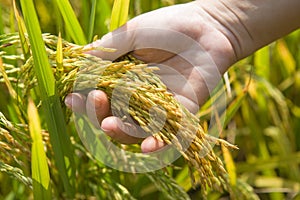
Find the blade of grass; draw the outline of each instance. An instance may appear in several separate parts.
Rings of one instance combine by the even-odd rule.
[[[35,10],[32,0],[28,1],[27,3],[23,0],[21,2],[21,6],[23,13],[28,33],[34,61],[34,65],[39,85],[41,92],[41,96],[42,100],[55,95],[55,81],[48,59],[45,49],[41,31],[39,25],[39,24]]]
[[[59,98],[56,93],[55,85],[55,81],[47,56],[38,20],[32,0],[21,0],[21,5],[30,42],[34,61],[34,69],[37,77],[43,109],[44,109],[46,122],[50,133],[50,140],[54,153],[54,158],[66,192],[70,197],[74,197],[74,190],[73,186],[75,181],[74,174],[75,172],[73,152],[70,140],[66,134],[66,126]]]
[[[227,148],[223,145],[221,145],[221,147],[224,159],[226,170],[227,170],[230,181],[230,183],[233,187],[234,186],[236,185],[237,177],[235,164],[233,159],[231,153],[228,148]]]
[[[40,121],[37,109],[32,100],[29,100],[28,106],[28,110],[27,110],[29,118],[29,129],[32,140],[32,144],[31,165],[33,185],[33,191],[34,199],[38,199],[49,200],[51,199],[51,188],[49,171],[47,163],[47,158],[45,153],[44,148],[43,142],[41,134],[42,131],[40,125]]]
[[[56,0],[57,5],[63,18],[66,25],[66,28],[68,32],[76,44],[80,44],[82,45],[86,44],[86,39],[84,33],[76,16],[73,10],[71,5],[68,0]]]
[[[110,29],[110,31],[112,31],[126,23],[126,22],[128,18],[128,14],[129,10],[130,0],[115,0],[113,6],[111,18]]]
[[[62,74],[64,69],[63,68],[63,57],[62,42],[61,34],[59,33],[57,44],[57,52],[56,59],[57,69],[56,73],[58,73],[57,76],[60,77],[58,76]]]
[[[101,35],[106,34],[109,30],[108,22],[110,18],[111,14],[111,8],[110,4],[108,0],[102,0],[104,1],[99,1],[97,2],[97,6],[96,19],[95,24],[97,28],[97,34]]]
[[[176,175],[175,179],[178,184],[186,191],[190,191],[188,190],[192,189],[192,184],[189,178],[190,178],[189,170],[188,166],[185,165],[183,169],[181,169],[179,173]]]
[[[55,22],[54,20],[55,27],[54,31],[57,33],[62,32],[62,35],[66,36],[63,38],[67,40],[69,38],[65,37],[68,35],[64,32],[67,30],[63,29],[63,19],[61,15],[60,11],[57,5],[53,5],[53,10],[52,12],[54,16],[55,14],[55,20],[54,18]]]
[[[21,18],[18,10],[17,9],[15,1],[13,1],[13,7],[15,15],[15,17],[17,21],[19,31],[19,35],[21,42],[21,46],[23,51],[24,57],[27,60],[30,56],[30,51],[28,42],[25,36],[26,31],[27,33],[26,28],[23,19]]]
[[[81,6],[79,11],[80,13],[80,18],[78,18],[79,23],[85,25],[83,26],[82,27],[83,31],[86,37],[87,36],[88,38],[89,32],[88,34],[89,28],[89,26],[88,26],[90,22],[91,8],[91,1],[93,0],[88,0],[86,1],[82,1]]]
[[[94,27],[95,23],[95,19],[97,4],[97,0],[92,0],[92,6],[90,16],[89,26],[88,35],[88,42],[92,42],[93,38]]]

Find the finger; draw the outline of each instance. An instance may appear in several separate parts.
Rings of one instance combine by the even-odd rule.
[[[109,52],[101,50],[95,50],[88,52],[91,54],[99,57],[105,59],[113,61],[121,56],[126,54],[135,50],[135,55],[140,58],[144,61],[149,61],[153,62],[152,57],[158,60],[163,59],[163,60],[175,54],[177,54],[185,50],[195,41],[188,37],[183,34],[157,26],[157,24],[153,24],[153,20],[149,20],[150,15],[141,15],[127,22],[127,23],[116,30],[105,35],[101,39],[94,42],[86,46],[91,47],[98,48],[96,47],[112,48],[116,50],[115,52]],[[139,50],[145,51],[143,50],[148,49],[148,53],[154,54],[156,55],[147,55],[139,56],[140,52],[136,52]],[[157,57],[157,55],[161,55],[161,57]]]
[[[86,113],[92,123],[95,127],[100,128],[100,125],[103,119],[108,116],[110,115],[110,106],[109,101],[107,95],[103,91],[99,90],[93,90],[88,94],[86,102]]]
[[[126,144],[132,144],[137,143],[143,140],[144,139],[139,137],[141,134],[141,130],[137,127],[132,124],[128,123],[124,123],[121,119],[113,116],[111,116],[104,119],[101,124],[101,129],[109,136],[115,140],[121,143]]]
[[[98,48],[96,47],[112,48],[116,50],[113,52],[108,52],[101,50],[95,50],[88,52],[91,54],[100,58],[113,61],[123,55],[124,55],[133,50],[134,42],[134,22],[129,22],[127,23],[116,30],[105,35],[99,40],[96,41],[86,46],[91,47]]]
[[[143,141],[141,145],[141,149],[143,153],[148,153],[157,151],[166,146],[167,144],[162,141],[161,141],[157,139],[152,136],[147,137],[144,141]]]
[[[83,95],[79,93],[71,93],[66,96],[65,101],[66,106],[72,110],[74,112],[81,114],[85,114],[86,109],[85,111],[86,106],[85,105],[86,97]]]

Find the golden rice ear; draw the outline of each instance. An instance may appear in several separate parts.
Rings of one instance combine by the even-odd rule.
[[[130,55],[126,55],[114,62],[104,60],[85,53],[85,48],[62,40],[62,66],[57,66],[56,58],[57,52],[57,44],[58,40],[56,36],[45,34],[43,37],[45,42],[48,55],[53,71],[59,70],[56,78],[57,88],[63,102],[64,97],[74,89],[74,83],[76,89],[81,90],[92,87],[103,90],[113,102],[112,107],[121,118],[131,117],[146,133],[151,134],[168,144],[173,146],[180,152],[187,162],[190,169],[191,179],[195,185],[199,184],[204,194],[209,188],[217,190],[230,190],[230,184],[228,178],[227,173],[221,160],[213,151],[213,144],[224,145],[224,147],[234,148],[236,147],[221,139],[215,138],[205,133],[199,122],[197,117],[191,113],[174,98],[167,90],[167,88],[155,73],[156,67],[149,67]],[[159,118],[164,123],[159,123],[152,120],[150,110],[158,116],[165,116],[165,118]],[[33,64],[29,59],[22,70],[29,71]]]
[[[223,144],[224,146],[234,148],[234,146],[221,139],[215,138],[205,133],[199,123],[198,119],[183,106],[168,92],[166,87],[154,72],[158,68],[151,68],[136,59],[130,55],[123,56],[115,62],[109,64],[101,62],[91,56],[81,55],[80,60],[83,60],[82,70],[78,71],[77,76],[82,77],[82,83],[78,82],[77,84],[82,84],[82,87],[89,82],[83,81],[87,78],[91,76],[91,72],[86,68],[92,69],[97,71],[101,71],[101,75],[97,75],[97,88],[106,92],[110,100],[113,100],[112,107],[121,118],[128,115],[136,122],[140,125],[143,130],[149,134],[152,134],[167,144],[175,146],[185,159],[192,170],[190,179],[195,180],[194,185],[199,184],[204,191],[209,188],[220,190],[228,190],[229,185],[226,171],[220,158],[216,156],[211,145],[218,144]],[[152,121],[150,111],[152,109],[159,116],[165,115],[166,117],[162,124]]]

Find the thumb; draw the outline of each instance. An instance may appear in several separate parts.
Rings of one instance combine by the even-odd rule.
[[[129,22],[127,22],[127,23],[114,31],[106,34],[101,39],[94,42],[86,46],[88,47],[92,47],[96,48],[98,47],[111,48],[116,50],[113,52],[109,52],[101,50],[93,50],[88,53],[106,60],[110,60],[112,61],[120,57],[121,56],[126,54],[134,50],[134,32],[133,23]]]

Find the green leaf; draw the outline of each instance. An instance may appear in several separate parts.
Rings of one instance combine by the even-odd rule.
[[[114,3],[113,7],[112,12],[111,18],[110,31],[112,31],[126,23],[126,22],[128,18],[128,14],[129,10],[130,0],[115,0]]]
[[[64,69],[63,66],[63,53],[62,40],[60,32],[58,38],[57,43],[56,58],[57,71],[56,72],[58,76],[62,74]]]
[[[42,101],[48,97],[55,95],[55,82],[45,49],[44,43],[42,37],[42,35],[39,24],[32,1],[33,0],[26,1],[22,0],[21,3],[23,13],[29,37],[34,61],[34,65],[39,85],[41,91],[41,95]]]
[[[88,42],[92,42],[93,36],[94,27],[95,23],[95,19],[97,4],[97,0],[92,0],[92,5],[89,24],[88,38]]]
[[[28,42],[26,36],[25,38],[26,28],[23,19],[21,18],[16,6],[15,1],[13,1],[13,5],[15,17],[17,21],[19,32],[19,36],[21,41],[21,45],[25,59],[27,60],[30,56],[30,51]]]
[[[183,169],[181,169],[179,173],[176,175],[175,179],[178,184],[186,191],[188,191],[193,188],[192,183],[192,181],[191,183],[190,178],[189,169],[187,165],[185,165]]]
[[[87,43],[86,40],[84,33],[76,16],[73,10],[71,5],[68,0],[56,0],[58,7],[66,25],[66,28],[68,33],[77,45],[78,44],[83,45]]]
[[[106,34],[109,30],[109,26],[107,22],[110,20],[111,14],[111,7],[109,2],[107,1],[109,0],[104,0],[102,1],[97,1],[97,8],[95,25],[97,28],[97,34],[101,35]]]
[[[56,93],[55,80],[46,52],[45,47],[35,9],[32,0],[21,0],[21,6],[23,13],[25,22],[29,37],[34,63],[34,68],[36,75],[40,92],[40,97],[42,101],[42,106],[44,110],[46,123],[50,134],[50,140],[54,153],[54,158],[66,192],[70,197],[74,197],[74,189],[73,187],[75,179],[74,177],[75,173],[74,157],[70,140],[66,133],[66,125],[59,98]]]
[[[221,147],[224,159],[225,166],[228,173],[229,178],[230,182],[230,183],[232,186],[236,186],[237,178],[236,169],[234,161],[232,157],[231,153],[228,148],[223,145]]]
[[[46,154],[45,154],[43,142],[41,134],[42,131],[40,125],[40,121],[37,109],[32,100],[29,100],[27,113],[29,117],[29,129],[32,140],[31,166],[33,185],[33,191],[34,199],[41,199],[46,200],[51,199],[51,188],[49,170],[48,168]]]

